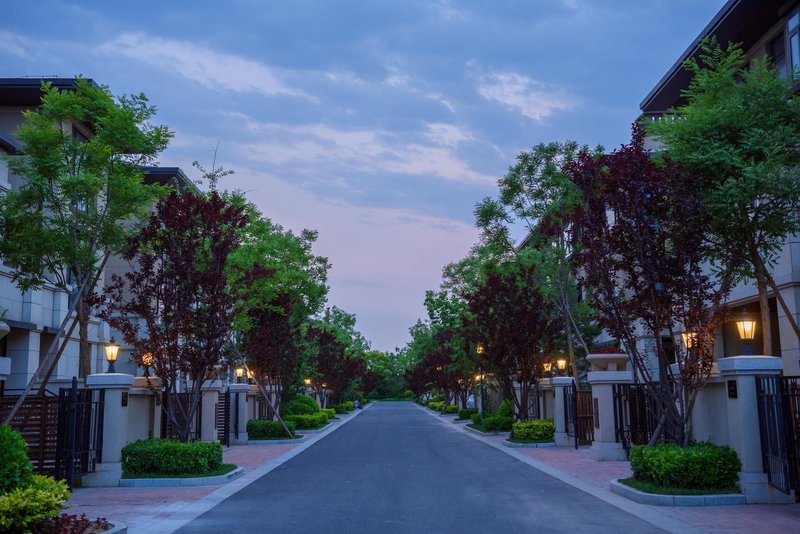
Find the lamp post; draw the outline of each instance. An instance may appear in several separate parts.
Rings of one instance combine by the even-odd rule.
[[[485,417],[485,376],[482,371],[482,368],[479,368],[479,375],[475,376],[480,379],[480,385],[481,413],[481,418]],[[481,343],[477,343],[476,348],[476,353],[480,355],[484,354],[484,347]]]
[[[153,356],[151,352],[142,353],[141,360],[142,364],[144,368],[144,376],[149,378],[150,374],[150,368],[153,362]]]
[[[238,383],[240,383],[242,378],[244,375],[244,368],[240,367],[235,368],[235,374],[237,382]]]
[[[756,322],[745,317],[735,322],[736,323],[740,339],[745,342],[745,354],[750,355],[752,354],[752,342],[755,337],[755,332]]]
[[[559,372],[559,375],[563,375],[563,374],[567,367],[567,363],[568,363],[567,359],[563,357],[556,359],[556,365]]]
[[[117,359],[120,346],[117,344],[112,336],[109,342],[104,347],[106,359],[109,364],[108,368],[107,373],[115,373],[114,363]]]

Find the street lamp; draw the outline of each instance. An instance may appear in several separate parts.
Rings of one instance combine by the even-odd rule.
[[[115,373],[114,363],[117,359],[118,353],[120,346],[117,344],[112,336],[109,342],[104,346],[106,359],[109,364],[108,368],[107,373]]]
[[[697,333],[693,332],[689,332],[683,331],[681,335],[684,345],[687,349],[691,349],[696,342],[697,338]]]
[[[476,347],[476,353],[480,355],[484,353],[484,346],[480,343],[478,343]]]
[[[545,374],[550,374],[552,371],[552,366],[553,366],[552,362],[544,362],[543,365],[543,369]]]
[[[751,344],[755,337],[755,333],[756,321],[745,318],[743,318],[736,322],[739,335],[741,340],[745,342],[746,354],[752,354],[752,348]]]
[[[244,368],[238,366],[235,370],[235,374],[237,381],[237,383],[241,382],[242,377],[244,376]]]
[[[311,380],[310,378],[306,378],[305,380],[304,378],[304,383],[306,386],[310,386],[311,384]]]
[[[566,358],[561,357],[556,360],[557,369],[561,372],[565,371],[567,367],[568,362]]]
[[[153,363],[153,357],[152,353],[148,352],[144,352],[141,357],[141,361],[144,368],[144,376],[149,377],[150,366],[151,367]]]

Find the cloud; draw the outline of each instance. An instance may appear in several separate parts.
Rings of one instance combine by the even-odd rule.
[[[322,166],[340,174],[359,172],[380,175],[387,172],[415,176],[432,176],[452,181],[491,184],[496,184],[496,178],[473,170],[466,161],[458,156],[454,149],[461,142],[474,139],[471,135],[452,125],[440,123],[428,123],[426,132],[420,132],[418,136],[430,142],[405,141],[398,134],[383,130],[355,129],[344,129],[321,123],[296,126],[273,123],[258,122],[241,113],[227,113],[228,117],[237,120],[250,134],[249,139],[237,144],[237,150],[246,158],[276,166],[290,166],[294,172],[303,171],[317,175]]]
[[[125,33],[112,40],[101,45],[100,50],[106,54],[120,55],[147,63],[161,69],[175,71],[183,77],[214,89],[241,92],[254,92],[271,96],[284,95],[296,97],[316,102],[316,98],[300,90],[287,86],[273,69],[259,62],[231,54],[223,53],[191,42],[166,39],[140,33]]]
[[[0,31],[0,51],[4,51],[23,58],[30,58],[29,50],[31,46],[31,41],[13,33],[4,31]]]
[[[493,74],[479,84],[478,91],[485,99],[499,103],[507,108],[521,113],[525,116],[535,121],[541,121],[557,111],[567,111],[576,107],[578,102],[575,98],[565,93],[562,89],[545,85],[528,77],[512,72],[502,72]]]

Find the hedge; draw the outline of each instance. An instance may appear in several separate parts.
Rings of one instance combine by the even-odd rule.
[[[549,441],[553,439],[554,435],[554,422],[550,419],[544,419],[542,420],[536,420],[514,423],[512,427],[512,432],[511,437],[516,439],[528,441]]]
[[[283,418],[286,423],[290,421],[295,424],[297,429],[311,429],[323,426],[328,423],[328,414],[325,412],[319,412],[314,414],[294,415],[287,416]]]
[[[248,420],[247,427],[248,438],[254,440],[276,438],[288,438],[285,430],[279,421],[265,420]],[[284,421],[293,435],[296,428],[296,423],[289,421]]]
[[[0,494],[10,491],[25,483],[29,482],[33,474],[33,468],[28,456],[27,446],[21,434],[13,430],[9,425],[3,424],[0,428]]]
[[[476,425],[480,425],[482,421],[482,418],[480,413],[475,413],[471,415],[471,417],[472,423]]]
[[[474,408],[466,408],[458,411],[458,418],[461,419],[470,419],[474,414],[478,414],[478,410]]]
[[[122,450],[122,467],[125,475],[155,474],[200,474],[217,469],[222,465],[223,456],[221,444],[201,442],[187,443],[166,439],[149,439],[128,443]]]
[[[512,417],[510,417],[499,415],[492,415],[483,419],[483,425],[485,430],[490,431],[507,431],[511,430],[514,422]]]
[[[320,410],[323,412],[327,414],[329,420],[336,417],[336,413],[335,409],[331,408],[327,408]]]
[[[300,395],[294,399],[285,403],[283,403],[280,409],[282,415],[294,415],[313,414],[319,412],[320,408],[316,402],[312,397],[305,395]]]
[[[429,408],[435,411],[442,411],[445,407],[446,406],[445,402],[441,401],[430,401],[427,405]]]
[[[630,455],[631,468],[635,479],[652,482],[661,486],[692,489],[726,489],[735,487],[738,482],[738,473],[741,469],[741,463],[735,451],[728,446],[719,446],[709,442],[700,442],[683,448],[673,444],[661,444],[654,446],[638,445],[631,448]]]
[[[443,412],[447,414],[455,414],[459,412],[459,410],[458,406],[452,405],[447,405],[446,407],[445,405]]]
[[[402,395],[402,397],[407,399],[411,399],[414,397],[414,393],[410,390],[405,390]]]
[[[355,405],[353,401],[346,401],[341,404],[344,406],[347,411],[351,411],[355,410]]]
[[[348,411],[345,406],[341,405],[335,405],[331,407],[337,415],[338,414],[346,414]]]
[[[23,532],[28,532],[40,522],[57,516],[62,510],[63,505],[71,496],[65,483],[46,476],[38,475],[32,475],[26,483],[1,495],[0,496],[0,532],[16,533]]]
[[[497,411],[497,415],[505,417],[513,417],[513,403],[511,399],[507,399],[502,401]]]

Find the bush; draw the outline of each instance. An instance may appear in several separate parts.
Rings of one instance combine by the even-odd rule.
[[[327,408],[320,410],[328,415],[328,419],[332,419],[336,417],[336,413],[335,409],[331,408]]]
[[[443,412],[447,414],[455,414],[459,412],[459,410],[458,406],[454,405],[447,405],[446,407],[445,405]]]
[[[347,410],[345,406],[341,405],[335,405],[331,407],[337,415],[338,414],[343,414],[347,413]]]
[[[683,448],[673,444],[661,444],[654,446],[638,445],[631,448],[630,455],[631,468],[636,479],[655,483],[661,486],[692,489],[725,489],[735,487],[738,482],[738,473],[741,469],[741,463],[735,451],[728,446],[719,446],[709,442],[701,442]]]
[[[248,438],[254,440],[276,438],[288,438],[284,429],[279,421],[265,420],[248,420],[247,427]],[[293,435],[297,425],[291,421],[284,421]]]
[[[553,439],[554,435],[554,422],[550,419],[544,419],[542,420],[536,420],[514,423],[512,427],[512,432],[511,437],[522,440],[531,441],[549,441]]]
[[[499,415],[492,415],[483,419],[483,426],[488,431],[507,431],[512,430],[513,422],[513,418]]]
[[[312,397],[305,395],[301,395],[292,400],[282,404],[280,409],[281,415],[294,415],[313,414],[319,412],[320,408],[316,402]]]
[[[3,424],[0,428],[0,495],[29,482],[33,473],[32,466],[28,456],[27,446],[21,434],[13,430],[9,425]]]
[[[36,525],[35,530],[35,534],[84,534],[89,531],[93,533],[108,530],[112,527],[105,518],[99,518],[94,521],[90,521],[84,513],[80,515],[63,513],[57,517],[48,519]]]
[[[478,410],[474,408],[466,408],[458,411],[458,418],[461,419],[471,419],[474,414],[478,414]]]
[[[405,390],[402,395],[403,398],[410,399],[414,397],[414,393],[410,390]]]
[[[25,485],[16,488],[0,496],[0,532],[29,532],[31,526],[48,519],[56,517],[61,511],[63,505],[71,496],[65,483],[46,476],[32,475]]]
[[[355,405],[353,401],[346,401],[341,404],[345,407],[345,409],[348,411],[352,411],[355,409]]]
[[[507,399],[502,401],[498,409],[497,414],[498,416],[507,417],[513,417],[513,402],[511,399]]]
[[[431,401],[427,404],[429,408],[435,411],[441,411],[445,408],[446,404],[442,401]]]
[[[201,442],[187,443],[166,439],[148,439],[130,443],[122,448],[122,464],[124,475],[159,474],[200,474],[217,469],[222,465],[222,446],[218,443],[209,443]]]
[[[476,413],[470,416],[473,424],[476,425],[480,425],[482,421],[481,415],[480,413]]]
[[[291,421],[295,424],[297,429],[311,429],[323,426],[328,423],[328,417],[326,412],[319,412],[314,414],[294,415],[284,417],[284,421],[287,422]]]

